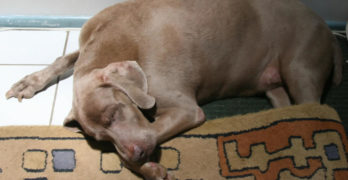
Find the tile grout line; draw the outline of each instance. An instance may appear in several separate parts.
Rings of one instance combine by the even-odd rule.
[[[54,100],[53,98],[53,103],[51,111],[50,119],[49,122],[49,126],[53,125],[52,124],[54,113],[55,107],[58,91],[60,79],[60,76],[58,76],[57,79],[57,84],[55,89]],[[66,53],[66,52],[69,36],[70,35],[70,31],[66,31],[66,36],[63,52],[63,57]]]
[[[54,112],[56,99],[58,89],[59,85],[59,81],[60,79],[58,76],[57,78],[56,82],[57,81],[55,89],[54,97],[52,106],[51,111],[49,122],[49,126],[53,125],[52,124]]]

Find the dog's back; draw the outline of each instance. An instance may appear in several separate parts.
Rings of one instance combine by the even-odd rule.
[[[182,91],[198,91],[197,97],[203,101],[212,97],[219,98],[238,95],[250,95],[264,91],[269,87],[259,80],[270,65],[279,70],[281,64],[288,64],[296,58],[302,59],[296,56],[301,48],[308,53],[318,54],[314,61],[307,59],[307,65],[322,60],[323,54],[330,57],[333,52],[329,44],[332,39],[330,32],[324,22],[299,1],[285,1],[267,0],[261,2],[257,0],[239,0],[235,1],[225,0],[150,0],[146,1],[136,0],[117,4],[103,11],[90,20],[83,28],[80,40],[81,47],[79,60],[75,65],[76,76],[86,73],[96,68],[102,68],[113,62],[128,60],[137,60],[145,72],[155,79],[149,79],[150,86],[155,86],[159,83],[171,82],[171,88],[183,88]],[[332,61],[326,56],[322,62],[331,69]],[[324,42],[324,44],[310,48],[306,44],[315,42]],[[211,91],[212,86],[219,87],[219,91]],[[281,76],[288,76],[277,72]]]

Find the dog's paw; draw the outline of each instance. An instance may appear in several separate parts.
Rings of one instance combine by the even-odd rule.
[[[167,172],[167,174],[165,178],[163,179],[166,180],[176,180],[175,176],[171,173],[169,172]]]
[[[167,172],[167,169],[163,166],[157,163],[151,162],[147,162],[149,163],[145,163],[141,168],[142,174],[146,180],[175,180],[175,178],[173,174]]]
[[[21,102],[23,98],[30,98],[34,96],[36,92],[43,88],[42,86],[43,82],[39,82],[43,80],[35,73],[25,77],[18,82],[14,84],[10,90],[6,93],[6,98],[8,99],[13,97],[17,98],[19,102]]]

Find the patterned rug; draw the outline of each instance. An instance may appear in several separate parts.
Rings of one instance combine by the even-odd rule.
[[[348,177],[348,165],[347,161],[348,143],[344,129],[335,110],[325,105],[307,104],[243,115],[209,121],[202,126],[177,137],[162,145],[156,154],[162,164],[180,180],[214,180],[233,179],[243,180],[255,179],[259,180],[287,179],[331,179],[340,180]],[[133,174],[122,165],[114,151],[113,146],[106,142],[97,142],[78,134],[72,133],[61,127],[0,127],[0,179],[14,179],[35,180],[58,179],[90,180],[109,179],[131,180],[142,179]]]

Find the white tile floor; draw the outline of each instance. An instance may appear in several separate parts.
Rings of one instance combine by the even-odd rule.
[[[21,104],[13,98],[6,101],[5,94],[11,87],[15,83],[23,77],[29,74],[44,68],[58,57],[78,49],[78,42],[79,30],[14,30],[0,31],[0,116],[0,126],[23,125],[62,125],[63,122],[71,107],[72,99],[72,76],[58,83],[41,92],[30,99],[24,99]]]

